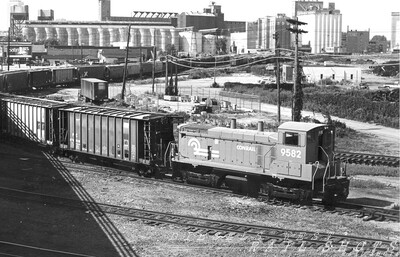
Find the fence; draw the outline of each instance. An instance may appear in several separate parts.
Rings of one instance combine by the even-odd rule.
[[[235,92],[226,91],[222,88],[213,88],[195,87],[192,86],[188,87],[179,87],[179,96],[188,96],[188,98],[195,97],[199,99],[209,98],[218,100],[220,102],[230,102],[232,108],[241,109],[249,109],[261,112],[261,97],[258,95],[243,94]],[[109,86],[109,98],[119,98],[121,91],[121,86]],[[159,97],[159,99],[162,99],[165,92],[165,86],[162,84],[155,84],[155,92]],[[155,100],[151,101],[146,97],[143,102],[136,98],[134,103],[132,100],[132,104],[138,104],[139,105],[147,103],[151,105],[151,102],[155,103]],[[183,104],[182,106],[178,102],[176,107],[178,111],[183,109]],[[134,87],[134,85],[127,84],[127,95],[130,91],[130,86]]]

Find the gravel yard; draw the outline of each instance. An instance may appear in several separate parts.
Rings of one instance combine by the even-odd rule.
[[[35,148],[23,150],[19,147],[1,144],[0,154],[6,158],[0,158],[1,175],[0,186],[74,198],[89,197],[97,202],[206,218],[300,230],[341,234],[348,234],[381,239],[396,239],[399,235],[399,224],[380,222],[363,222],[361,219],[333,214],[314,212],[291,207],[273,206],[263,203],[251,198],[221,195],[205,190],[190,188],[179,185],[169,185],[156,181],[145,181],[132,178],[89,171],[83,166],[76,165],[72,169],[58,164],[56,168]],[[1,220],[9,222],[0,229],[0,240],[23,243],[35,246],[100,256],[117,256],[122,248],[136,256],[256,256],[265,253],[266,245],[251,237],[235,236],[221,237],[188,232],[185,228],[171,225],[151,226],[139,221],[133,221],[128,218],[107,214],[101,217],[96,217],[85,211],[46,206],[35,203],[22,203],[0,198],[3,207],[9,211],[1,213]],[[295,246],[287,249],[274,247],[268,253],[277,256],[287,256],[290,252],[296,256],[325,255],[320,251],[309,249],[302,253]],[[71,176],[77,183],[72,188],[65,180],[66,174]],[[121,239],[118,244],[114,239],[117,233]],[[331,252],[332,256],[339,256],[339,253]],[[114,229],[105,229],[106,224]]]

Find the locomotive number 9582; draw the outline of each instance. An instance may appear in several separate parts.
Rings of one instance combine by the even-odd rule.
[[[301,152],[300,150],[296,150],[287,148],[282,148],[281,151],[281,155],[284,156],[295,158],[301,158]]]

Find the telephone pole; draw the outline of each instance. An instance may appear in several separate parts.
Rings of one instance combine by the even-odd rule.
[[[295,19],[287,19],[287,22],[295,26],[293,27],[295,28],[288,28],[289,32],[295,33],[295,51],[294,72],[294,83],[293,88],[292,109],[292,121],[300,121],[301,115],[302,104],[301,103],[301,107],[299,103],[303,99],[299,99],[298,92],[300,85],[301,87],[300,82],[298,74],[299,69],[298,52],[298,35],[303,33],[307,33],[307,31],[302,30],[297,27],[300,25],[307,25],[307,23],[298,21],[298,20],[297,16]]]
[[[121,95],[121,99],[123,102],[125,93],[125,88],[127,72],[127,65],[129,54],[129,48],[130,36],[131,24],[129,24],[128,29],[127,41],[126,52],[125,62],[124,66],[123,81]]]
[[[280,64],[279,60],[280,56],[279,45],[279,33],[277,32],[275,32],[273,36],[275,40],[275,47],[276,65],[276,75],[277,93],[277,106],[278,110],[277,115],[278,115],[277,120],[278,118],[278,124],[282,123],[281,122],[281,116],[280,107],[281,103],[280,94]]]
[[[8,33],[8,37],[7,52],[7,71],[11,70],[10,69],[10,49],[11,33],[11,29],[9,26]]]

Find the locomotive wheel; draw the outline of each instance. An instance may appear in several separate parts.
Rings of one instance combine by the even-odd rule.
[[[334,194],[333,190],[326,189],[322,199],[322,203],[325,205],[330,206],[334,205],[334,204],[336,200],[335,194]]]
[[[248,182],[248,185],[247,192],[250,197],[257,197],[259,193],[260,189],[260,184],[255,181],[254,179],[250,179]]]
[[[343,191],[337,194],[337,201],[345,201],[347,199],[349,192],[348,188],[343,188]]]
[[[274,198],[273,195],[273,191],[272,187],[271,187],[267,184],[261,184],[261,186],[259,188],[259,195],[263,196],[261,197],[267,200],[270,200]]]
[[[299,194],[299,199],[297,200],[299,203],[304,205],[305,204],[310,204],[312,201],[311,193],[307,190],[302,189]]]

